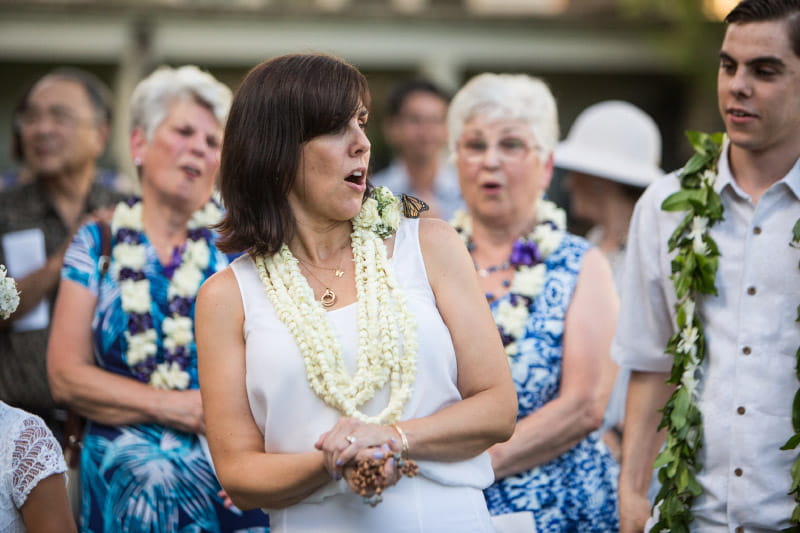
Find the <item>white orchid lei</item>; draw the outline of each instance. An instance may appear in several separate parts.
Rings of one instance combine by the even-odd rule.
[[[15,280],[7,275],[7,271],[5,265],[0,264],[0,319],[8,319],[16,310],[19,304],[19,294],[16,288]]]
[[[540,197],[536,205],[536,224],[531,233],[515,241],[508,264],[515,268],[514,278],[509,285],[509,298],[500,301],[496,313],[496,321],[507,355],[512,357],[518,354],[517,340],[524,335],[530,304],[542,291],[546,273],[545,262],[549,255],[558,248],[564,235],[566,224],[566,213],[555,204]],[[472,239],[472,221],[470,215],[462,210],[458,210],[450,222],[460,235],[470,251],[474,249]],[[492,300],[494,295],[487,294],[487,299]]]
[[[409,311],[390,264],[383,241],[397,230],[400,220],[400,202],[387,187],[379,187],[365,200],[359,213],[352,221],[353,230],[351,234],[358,301],[358,354],[355,374],[351,377],[345,368],[341,344],[327,320],[326,312],[298,267],[299,263],[286,244],[271,257],[258,256],[254,257],[266,293],[278,316],[292,334],[303,357],[308,382],[311,388],[326,404],[344,414],[369,423],[390,424],[398,420],[412,391],[416,375],[417,341],[416,321]],[[387,406],[378,415],[369,416],[358,409],[373,397],[386,383],[390,383],[390,398]],[[402,338],[402,354],[399,342]]]
[[[150,283],[145,275],[146,253],[143,237],[142,204],[138,198],[118,203],[111,224],[116,243],[112,251],[112,273],[119,282],[122,308],[128,315],[128,330],[124,333],[128,344],[126,362],[137,379],[156,388],[184,390],[190,385],[190,376],[186,369],[190,363],[193,338],[193,321],[191,309],[211,259],[210,242],[213,237],[209,227],[221,219],[221,209],[212,201],[194,213],[188,223],[188,237],[181,254],[177,249],[172,264],[164,269],[170,278],[167,295],[171,315],[164,318],[160,328],[163,335],[164,357],[160,363],[156,357],[158,336],[153,319]]]

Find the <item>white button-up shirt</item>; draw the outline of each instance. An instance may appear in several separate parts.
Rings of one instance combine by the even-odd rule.
[[[725,146],[715,187],[721,195],[725,219],[711,228],[711,235],[721,251],[716,284],[719,294],[701,299],[697,306],[705,329],[707,348],[699,391],[699,407],[703,416],[704,440],[700,455],[702,470],[697,478],[705,492],[694,501],[692,532],[705,533],[774,531],[788,526],[794,503],[788,493],[791,482],[790,468],[799,451],[780,451],[780,447],[794,434],[791,418],[793,396],[800,386],[795,372],[796,352],[800,344],[800,325],[796,321],[800,299],[800,250],[789,246],[793,226],[800,216],[800,163],[766,191],[756,205],[732,178]],[[677,177],[673,174],[651,185],[638,203],[631,224],[622,290],[622,308],[613,348],[614,358],[623,366],[644,371],[670,372],[673,358],[663,351],[674,330],[675,299],[667,240],[685,214],[661,211],[661,201],[680,188]]]

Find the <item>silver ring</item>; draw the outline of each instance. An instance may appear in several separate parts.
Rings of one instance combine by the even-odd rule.
[[[351,435],[349,435],[344,438],[348,441],[348,443],[352,444],[356,442],[357,438]]]

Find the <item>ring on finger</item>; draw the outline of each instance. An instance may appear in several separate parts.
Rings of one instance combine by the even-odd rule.
[[[357,438],[351,435],[348,435],[344,438],[349,442],[347,443],[352,444],[355,443],[357,440]]]

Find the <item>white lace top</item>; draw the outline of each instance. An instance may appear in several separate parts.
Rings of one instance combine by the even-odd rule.
[[[28,496],[40,481],[54,474],[66,472],[66,468],[61,447],[48,428],[40,418],[24,411],[10,406],[0,401],[0,533],[24,533],[25,529],[20,511]]]

